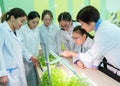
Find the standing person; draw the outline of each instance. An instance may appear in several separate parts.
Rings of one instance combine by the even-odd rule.
[[[0,27],[0,48],[1,46],[0,51],[0,84],[2,84],[4,86],[27,86],[25,75],[23,60],[23,56],[27,61],[31,62],[32,61],[36,66],[38,65],[38,61],[35,57],[28,53],[24,47],[22,42],[24,41],[20,38],[20,37],[18,33],[15,31],[18,29],[22,26],[26,19],[26,15],[24,11],[22,9],[18,8],[14,8],[12,9],[8,12],[3,15],[5,16],[2,16],[2,19],[4,19],[4,21],[2,25]]]
[[[27,17],[27,21],[29,21],[23,26],[22,26],[20,30],[17,31],[20,31],[21,35],[23,38],[24,43],[25,47],[28,51],[29,52],[36,57],[39,55],[39,49],[40,41],[39,32],[39,28],[37,27],[39,23],[40,17],[39,13],[35,11],[31,11],[28,15]],[[30,63],[25,60],[24,61],[25,69],[27,81],[28,86],[39,86],[38,80],[39,81],[37,76],[37,72],[36,71],[33,63]]]
[[[72,18],[69,12],[64,12],[60,13],[60,15],[58,17],[58,19],[59,25],[61,29],[58,33],[56,37],[57,45],[57,51],[60,56],[61,51],[65,49],[61,49],[64,48],[67,50],[73,50],[76,45],[74,43],[72,37],[73,28],[76,26],[80,25],[81,24],[77,22],[73,22]]]
[[[100,15],[98,10],[95,7],[91,6],[87,6],[85,7],[79,11],[77,15],[77,19],[81,24],[82,28],[83,28],[88,32],[92,31],[94,30],[95,32],[94,43],[92,47],[87,52],[83,53],[78,53],[80,54],[74,53],[68,52],[70,53],[63,52],[63,55],[68,56],[66,55],[71,55],[79,58],[83,63],[86,62],[91,62],[95,59],[101,58],[101,56],[107,57],[106,58],[108,63],[109,63],[115,67],[119,69],[120,69],[120,55],[119,51],[120,47],[120,37],[119,39],[120,33],[120,28],[113,24],[107,21],[102,21],[104,20],[100,19]],[[116,69],[112,70],[111,71],[118,74],[118,76],[120,77],[120,71]],[[120,80],[120,78],[119,77],[119,80]]]
[[[56,49],[56,42],[55,38],[56,34],[59,30],[59,27],[55,24],[53,22],[53,16],[51,11],[49,10],[44,10],[42,13],[42,17],[43,25],[40,26],[40,38],[41,46],[44,52],[44,49],[45,51],[44,46],[47,46],[47,51],[49,54],[49,50],[53,50],[51,51],[57,52]]]

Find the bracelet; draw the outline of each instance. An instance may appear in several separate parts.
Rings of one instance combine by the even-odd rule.
[[[73,63],[76,64],[77,64],[78,61],[81,61],[79,60],[77,60]]]

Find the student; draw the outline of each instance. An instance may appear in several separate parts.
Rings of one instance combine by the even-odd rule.
[[[48,49],[46,49],[49,54],[49,50],[51,50],[55,52],[56,52],[56,43],[55,38],[56,34],[59,30],[59,27],[55,24],[53,22],[53,16],[51,11],[49,10],[44,10],[42,13],[42,17],[43,25],[40,26],[40,38],[41,46],[44,52],[45,52],[45,47]]]
[[[65,47],[66,50],[73,50],[75,46],[74,41],[73,43],[72,36],[73,28],[76,26],[81,25],[77,22],[75,22],[73,21],[71,16],[69,12],[64,12],[60,13],[60,15],[58,17],[58,19],[59,25],[61,29],[57,34],[56,38],[57,44],[57,48],[58,50],[57,51],[60,56],[61,51],[65,49],[62,49],[62,46]]]
[[[81,26],[76,26],[73,30],[73,37],[72,37],[75,43],[75,44],[80,45],[81,45],[81,49],[80,47],[78,54],[80,52],[84,53],[89,49],[92,47],[93,43],[93,36],[92,36],[83,29],[82,30]],[[89,67],[93,66],[93,63],[89,63],[89,65],[86,61],[84,65],[79,59],[77,59],[73,58],[75,64],[76,64],[81,68]],[[75,53],[75,50],[74,51]]]
[[[31,11],[28,15],[27,17],[27,21],[29,21],[23,26],[22,26],[20,30],[18,30],[23,38],[24,43],[25,47],[28,51],[29,52],[33,55],[37,57],[39,54],[40,37],[39,36],[39,28],[37,28],[37,27],[39,23],[40,17],[39,13],[35,11]],[[26,75],[27,81],[28,86],[37,86],[39,85],[37,76],[37,72],[36,71],[33,63],[30,63],[24,60],[25,68]]]
[[[22,43],[24,41],[22,40],[21,39],[19,35],[16,31],[18,29],[22,26],[26,19],[26,15],[24,11],[22,9],[18,8],[14,8],[12,9],[3,16],[2,19],[5,19],[3,23],[0,27],[0,35],[1,33],[0,38],[0,85],[7,86],[5,85],[10,86],[27,86],[25,75],[24,67],[23,62],[23,56],[27,61],[31,62],[32,61],[37,67],[38,63],[38,60],[33,56],[26,51]]]
[[[82,28],[83,28],[88,32],[92,31],[94,30],[95,32],[94,43],[92,47],[87,52],[83,53],[78,53],[80,54],[74,53],[69,52],[69,54],[65,52],[63,52],[63,55],[68,56],[66,55],[71,55],[79,58],[83,63],[86,62],[91,62],[95,59],[101,58],[101,56],[107,57],[106,58],[108,63],[112,64],[115,67],[119,69],[120,69],[120,55],[119,51],[120,47],[120,37],[119,39],[120,33],[120,28],[113,24],[107,21],[102,21],[104,20],[100,19],[100,15],[98,11],[95,7],[91,6],[87,6],[85,7],[79,11],[77,15],[77,19],[81,24]],[[120,77],[120,74],[118,70],[116,69],[110,71],[114,71],[113,72],[118,74],[118,72]]]

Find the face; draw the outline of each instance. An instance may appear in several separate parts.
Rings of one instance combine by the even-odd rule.
[[[84,43],[86,39],[86,34],[81,35],[81,34],[74,32],[73,33],[73,37],[72,37],[75,43],[78,45],[84,44]]]
[[[43,21],[46,26],[48,26],[52,23],[52,19],[48,14],[44,16]]]
[[[72,22],[73,21],[68,21],[62,20],[59,22],[60,28],[62,28],[67,31],[71,28]]]
[[[28,24],[31,29],[33,29],[37,27],[39,23],[39,17],[37,17],[28,21]]]
[[[88,32],[90,32],[94,30],[95,28],[95,22],[90,22],[89,24],[82,21],[78,21],[81,23],[81,27],[87,31]]]
[[[13,28],[16,29],[20,29],[23,24],[24,24],[26,20],[26,16],[22,17],[20,17],[16,19],[14,19],[13,24]]]

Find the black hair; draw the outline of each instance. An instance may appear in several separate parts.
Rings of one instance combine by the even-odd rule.
[[[62,12],[58,17],[58,22],[60,22],[62,20],[68,21],[72,21],[72,18],[69,12]]]
[[[90,37],[91,39],[95,38],[91,35],[84,29],[79,25],[80,26],[76,26],[73,30],[73,32],[74,32],[78,33],[82,35],[86,34],[86,37]]]
[[[25,11],[20,8],[14,8],[4,14],[2,15],[1,20],[2,24],[4,21],[8,21],[12,15],[13,16],[15,17],[13,18],[17,19],[17,18],[26,16],[26,15]]]
[[[89,6],[84,7],[84,8],[79,11],[76,18],[78,22],[80,20],[88,24],[91,22],[95,22],[96,23],[100,17],[99,11],[94,7],[89,5]]]
[[[42,21],[45,15],[49,15],[52,19],[53,21],[53,15],[51,11],[49,10],[44,10],[42,13],[42,19],[41,17]]]
[[[40,19],[40,17],[39,13],[35,11],[31,11],[28,15],[28,18],[27,16],[28,20],[31,20],[37,17]]]

